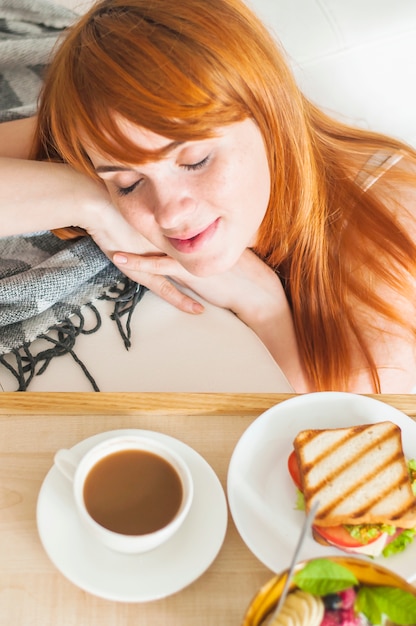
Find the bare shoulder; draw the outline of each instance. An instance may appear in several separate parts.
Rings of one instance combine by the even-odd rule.
[[[36,117],[31,117],[23,119],[0,123],[0,157],[27,159],[29,156],[30,150],[34,135],[36,124]]]
[[[355,303],[356,318],[377,365],[383,393],[409,393],[416,385],[416,259],[415,268],[398,270],[396,277],[397,282],[384,279],[381,274],[374,274],[361,266],[358,270],[363,281],[372,286],[372,290],[381,301],[394,308],[402,319],[401,323],[365,304],[361,301]],[[416,161],[403,157],[379,178],[373,189],[395,218],[399,226],[405,231],[416,247]],[[360,355],[357,353],[357,381],[358,389],[367,375],[366,368],[362,366]],[[389,251],[389,242],[385,241],[386,251]],[[393,259],[388,260],[388,254],[385,262],[394,263]]]

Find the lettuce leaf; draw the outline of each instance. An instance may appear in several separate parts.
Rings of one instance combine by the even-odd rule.
[[[394,554],[401,552],[410,544],[411,544],[416,534],[416,529],[404,529],[398,536],[385,546],[382,552],[383,557],[388,557]]]
[[[303,493],[298,488],[296,491],[296,500],[295,509],[298,510],[305,511],[305,501]]]
[[[408,461],[408,467],[411,484],[413,493],[416,495],[416,459],[412,459]]]

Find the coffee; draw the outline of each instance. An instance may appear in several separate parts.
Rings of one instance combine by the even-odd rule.
[[[86,508],[93,519],[102,526],[114,532],[126,535],[141,535],[154,532],[164,527],[175,517],[182,503],[183,491],[181,480],[175,468],[163,458],[154,453],[142,450],[127,449],[112,453],[104,457],[93,466],[85,481],[83,495]]]

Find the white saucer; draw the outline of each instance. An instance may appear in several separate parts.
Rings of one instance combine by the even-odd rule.
[[[76,444],[72,449],[84,453],[94,445],[115,434],[142,434],[164,442],[183,457],[188,464],[194,481],[194,497],[192,507],[184,524],[175,536],[163,545],[150,552],[139,555],[123,555],[107,549],[94,539],[82,525],[74,508],[71,485],[54,466],[50,469],[41,487],[37,504],[37,524],[41,541],[50,559],[61,573],[73,583],[87,592],[106,599],[125,602],[144,602],[166,597],[184,588],[198,578],[214,561],[223,543],[227,525],[227,506],[224,491],[216,474],[209,464],[194,450],[179,440],[157,432],[132,429],[124,429],[97,434]]]

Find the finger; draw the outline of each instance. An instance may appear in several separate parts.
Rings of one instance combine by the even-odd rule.
[[[147,286],[155,293],[178,309],[188,313],[199,314],[204,311],[204,307],[201,303],[179,290],[176,285],[171,282],[168,277],[151,275],[149,278]]]
[[[137,272],[143,272],[151,274],[168,275],[172,275],[174,268],[178,269],[178,262],[166,256],[148,255],[142,255],[116,252],[113,256],[113,261],[115,265],[119,266],[122,271],[126,271],[126,269]]]
[[[204,310],[204,306],[198,301],[183,293],[165,276],[127,270],[120,268],[129,278],[143,285],[167,302],[183,312],[194,314],[201,314]]]
[[[148,256],[117,252],[113,256],[113,262],[118,266],[121,271],[134,280],[144,285],[156,294],[177,308],[185,312],[196,314],[202,313],[205,309],[201,303],[180,291],[176,285],[168,278],[175,272],[175,280],[181,282],[176,274],[181,267],[178,262],[167,256]]]

